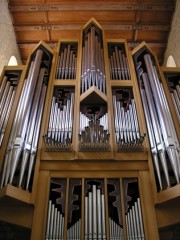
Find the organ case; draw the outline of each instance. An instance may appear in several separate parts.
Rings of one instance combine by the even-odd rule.
[[[42,118],[36,157],[33,177],[30,182],[30,188],[27,187],[28,165],[30,160],[29,156],[28,143],[24,155],[27,162],[22,171],[20,165],[15,171],[19,179],[7,185],[13,188],[20,200],[24,201],[23,193],[28,199],[27,203],[33,203],[35,207],[33,215],[31,239],[97,239],[158,239],[158,235],[154,204],[160,202],[161,193],[157,193],[151,154],[148,139],[148,130],[146,126],[142,100],[140,94],[139,79],[137,73],[139,60],[134,62],[125,40],[121,39],[107,39],[101,26],[92,18],[84,27],[78,39],[60,39],[57,50],[53,52],[46,44],[40,43],[30,56],[24,72],[24,78],[28,77],[31,63],[39,50],[43,51],[40,66],[45,70],[47,90]],[[5,154],[9,136],[7,135],[3,141],[2,148]],[[132,52],[133,56],[139,56],[139,51],[144,54],[140,46]],[[157,65],[156,59],[146,45],[145,50]],[[20,93],[23,85],[20,79],[21,87],[16,98],[20,98]],[[11,119],[7,132],[14,126]],[[19,104],[15,102],[13,109],[15,117],[15,110]],[[20,161],[24,158],[21,152]],[[162,188],[158,182],[158,189]],[[149,185],[151,180],[154,186]],[[161,76],[158,64],[157,68]],[[5,162],[2,158],[1,163]]]

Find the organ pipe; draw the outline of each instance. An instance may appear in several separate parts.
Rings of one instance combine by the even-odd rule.
[[[131,78],[129,66],[128,61],[125,50],[125,46],[121,44],[118,44],[108,43],[108,55],[109,65],[110,75],[110,79],[115,80],[130,80]]]
[[[44,56],[49,57],[49,61],[52,59],[48,53],[44,53],[42,49],[39,48],[30,62],[30,67],[25,80],[22,90],[17,108],[11,130],[10,136],[6,150],[2,172],[1,184],[1,188],[8,183],[12,184],[16,184],[16,172],[19,165],[20,165],[20,172],[18,178],[19,180],[18,187],[23,188],[29,190],[29,184],[33,169],[36,154],[38,145],[38,140],[40,129],[43,110],[47,87],[47,83],[48,69],[46,64],[44,64]],[[26,183],[26,187],[25,188],[24,179]],[[27,172],[27,175],[24,173]]]
[[[166,98],[164,90],[160,79],[158,73],[154,60],[150,54],[146,50],[140,54],[135,55],[134,57],[136,68],[142,100],[145,115],[147,124],[150,145],[154,163],[156,173],[160,190],[171,187],[170,176],[170,172],[168,167],[168,163],[170,163],[176,182],[179,183],[180,173],[179,164],[180,152],[180,148],[174,125]],[[166,186],[162,186],[162,181],[163,175],[165,176]],[[162,167],[162,172],[161,169],[160,164]]]
[[[137,112],[135,104],[135,100],[130,96],[132,94],[128,94],[129,90],[123,89],[114,89],[113,92],[113,99],[114,115],[115,131],[116,137],[117,147],[119,151],[142,151],[143,149],[143,143],[145,136],[141,136],[140,132],[138,119],[137,116]],[[123,100],[125,99],[119,97],[119,93],[123,94],[127,94],[128,96],[127,100]]]
[[[2,143],[4,137],[5,131],[8,121],[11,110],[15,96],[16,92],[20,77],[20,72],[16,71],[5,71],[5,73],[0,86],[0,145],[1,147]]]
[[[92,25],[85,31],[84,32],[83,44],[82,53],[82,64],[81,85],[81,94],[83,93],[93,86],[96,86],[101,92],[106,93],[105,79],[105,75],[104,56],[102,46],[102,37],[100,32],[96,26]]]
[[[52,151],[61,151],[65,150],[66,151],[70,151],[71,149],[72,135],[73,128],[74,106],[74,90],[70,89],[66,91],[66,90],[58,88],[54,90],[54,95],[52,99],[50,114],[47,134],[44,137],[44,142],[47,149],[47,150]],[[64,96],[63,98],[63,94],[65,94]]]
[[[76,79],[77,63],[77,44],[75,43],[61,43],[60,53],[59,54],[57,62],[56,73],[55,72],[56,79]]]

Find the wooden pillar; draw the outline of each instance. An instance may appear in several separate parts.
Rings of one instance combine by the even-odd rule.
[[[44,239],[45,239],[45,233],[46,219],[48,206],[48,202],[49,196],[48,198],[49,190],[50,179],[49,176],[49,171],[41,171],[39,174],[38,187],[37,196],[35,202],[34,216],[33,221],[31,237],[31,240]]]
[[[145,235],[147,236],[147,240],[159,240],[159,238],[157,222],[155,210],[154,203],[152,195],[151,185],[150,181],[149,172],[147,171],[140,171],[139,174],[139,188],[140,192],[141,206],[143,215],[143,219],[145,231]]]

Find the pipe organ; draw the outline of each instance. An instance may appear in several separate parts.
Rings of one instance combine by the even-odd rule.
[[[132,90],[127,88],[114,88],[112,91],[114,116],[115,128],[116,139],[117,145],[117,149],[120,151],[132,151],[132,150],[136,151],[141,151],[143,147],[143,145],[142,144],[145,136],[141,136],[139,126],[137,115],[137,112],[134,99],[133,96]]]
[[[0,86],[0,110],[1,114],[0,121],[0,146],[2,143],[3,139],[9,116],[11,110],[15,95],[18,83],[21,75],[21,71],[17,71],[9,70],[11,71],[7,71],[2,80],[2,82]]]
[[[108,45],[108,54],[110,79],[115,80],[126,80],[131,79],[129,66],[126,54],[125,49],[123,44],[115,43],[116,44],[110,43]]]
[[[6,152],[4,156],[4,161],[2,171],[1,188],[8,183],[17,185],[22,188],[29,190],[30,188],[30,181],[32,173],[36,155],[38,144],[38,140],[42,116],[48,83],[49,69],[50,71],[52,57],[48,52],[44,52],[40,47],[34,54],[31,59],[29,68],[27,71],[26,77],[24,81],[21,94],[19,100],[14,118],[8,143],[6,148]],[[15,176],[18,170],[18,176]]]
[[[144,111],[146,119],[150,143],[151,150],[160,190],[164,188],[168,188],[171,186],[170,179],[170,171],[168,168],[168,162],[169,162],[177,184],[179,183],[180,171],[179,167],[180,153],[180,148],[178,139],[173,122],[168,104],[162,84],[160,79],[158,70],[155,61],[153,57],[146,48],[142,49],[134,55],[134,59],[138,80]],[[166,179],[165,180],[165,186],[162,185],[162,178]]]
[[[69,89],[59,88],[55,88],[52,100],[50,115],[47,134],[44,137],[44,141],[47,149],[51,151],[66,150],[72,149],[71,148],[72,137],[73,121],[74,97],[74,90],[70,88]]]
[[[102,92],[104,93],[106,92],[105,77],[105,72],[104,57],[103,50],[102,33],[100,29],[92,23],[84,30],[83,35],[82,59],[82,65],[81,86],[81,93],[83,93],[89,89],[90,87],[95,86]]]
[[[137,179],[126,179],[128,178],[120,179],[116,178],[112,179],[58,179],[51,179],[49,198],[46,228],[46,239],[64,239],[65,231],[67,234],[67,239],[81,239],[82,227],[83,229],[84,239],[107,239],[107,229],[109,229],[109,240],[119,239],[123,240],[124,238],[125,230],[128,239],[145,239],[143,222],[142,217],[141,205],[139,197],[139,192],[137,183]],[[123,214],[126,220],[126,230],[123,226]],[[82,200],[84,202],[83,209],[81,204]],[[126,209],[122,212],[122,206]],[[67,229],[61,228],[66,225]],[[83,216],[84,221],[81,220]],[[70,191],[67,193],[67,189]],[[83,211],[84,217],[82,214]]]
[[[78,39],[60,39],[57,49],[52,50],[46,43],[40,42],[29,57],[26,66],[10,67],[5,67],[0,82],[0,204],[2,199],[9,199],[32,208],[33,215],[31,240],[42,239],[78,240],[82,239],[133,240],[158,239],[158,228],[155,213],[155,206],[169,200],[166,195],[179,191],[180,166],[179,127],[179,72],[167,71],[159,67],[156,58],[146,44],[142,43],[130,53],[126,40],[108,39],[98,23],[93,18],[84,27]]]
[[[76,79],[76,74],[77,56],[77,43],[64,43],[64,41],[61,45],[58,58],[56,72],[56,79]]]

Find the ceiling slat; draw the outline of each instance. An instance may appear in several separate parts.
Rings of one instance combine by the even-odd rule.
[[[93,11],[103,11],[107,10],[112,11],[140,11],[173,11],[175,7],[171,4],[143,4],[135,3],[137,4],[132,4],[112,3],[110,0],[109,3],[92,3],[90,2],[86,4],[82,3],[78,3],[74,4],[70,3],[66,4],[45,4],[29,5],[25,5],[19,6],[9,5],[9,8],[11,12],[24,12],[33,11],[31,12],[38,11],[68,11],[66,10],[75,11],[86,11],[84,10]]]

